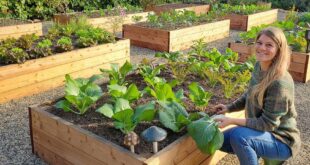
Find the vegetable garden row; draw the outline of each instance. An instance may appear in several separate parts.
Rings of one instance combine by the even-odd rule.
[[[212,107],[219,102],[228,104],[243,93],[251,76],[250,72],[254,68],[255,59],[250,58],[245,61],[243,56],[249,56],[253,53],[250,45],[247,54],[236,48],[235,43],[230,43],[231,49],[222,54],[215,49],[206,51],[204,43],[227,37],[231,28],[247,31],[240,35],[244,43],[251,44],[257,32],[267,24],[272,24],[284,29],[291,47],[301,55],[293,55],[290,70],[295,80],[306,82],[309,78],[309,53],[305,53],[307,44],[304,38],[310,14],[307,13],[300,17],[293,14],[284,22],[277,22],[277,10],[264,6],[240,6],[220,5],[214,6],[210,9],[210,5],[185,5],[179,4],[172,7],[179,7],[183,10],[173,10],[165,5],[159,6],[168,13],[157,9],[147,12],[126,14],[122,8],[110,9],[111,16],[105,12],[89,13],[87,18],[77,13],[48,28],[48,32],[43,35],[41,23],[24,24],[0,27],[0,64],[0,103],[21,97],[45,91],[65,84],[65,96],[47,103],[39,104],[29,108],[30,123],[33,152],[51,164],[199,164],[203,162],[212,163],[216,162],[224,155],[216,151],[222,145],[223,135],[211,117]],[[147,59],[137,66],[130,63],[130,44],[166,52],[156,54],[156,58],[163,58],[167,61],[164,65]],[[116,38],[115,33],[122,30],[123,38]],[[106,83],[97,84],[105,77],[110,77]],[[187,53],[177,52],[189,48],[193,49]],[[243,117],[242,112],[228,115]]]

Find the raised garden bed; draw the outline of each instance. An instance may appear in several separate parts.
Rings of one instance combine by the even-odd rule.
[[[212,157],[201,153],[196,147],[195,142],[186,134],[166,147],[151,157],[144,157],[140,155],[134,154],[127,150],[117,145],[110,142],[104,138],[79,127],[60,118],[46,111],[51,107],[47,106],[41,105],[39,106],[34,106],[29,108],[31,135],[33,153],[34,153],[40,157],[49,164],[119,164],[137,165],[154,164],[162,165],[167,164],[190,164],[194,165],[204,162],[208,164],[215,163],[225,155],[220,152],[216,152]],[[242,112],[228,114],[232,117],[243,117],[243,112]]]
[[[308,53],[294,52],[293,50],[291,57],[291,63],[289,69],[289,71],[295,81],[298,81],[306,83],[306,82],[310,80],[310,57],[309,59],[310,54]],[[228,45],[233,51],[238,52],[239,56],[239,60],[240,62],[244,62],[252,55],[254,55],[255,51],[254,45],[249,45],[238,43],[229,43],[229,45]]]
[[[125,24],[130,24],[138,22],[146,21],[146,18],[148,14],[153,13],[151,12],[140,12],[136,13],[129,13],[123,16],[111,16],[113,15],[102,16],[95,14],[92,16],[88,16],[88,21],[92,26],[103,28],[110,32],[113,32],[114,28],[113,26],[117,26],[116,31],[117,32],[123,31],[122,30],[122,25]],[[75,13],[57,14],[53,16],[53,21],[58,23],[65,24],[69,23],[72,19],[86,14],[79,13],[77,12]],[[134,20],[135,18],[139,18],[138,20]],[[115,24],[119,24],[120,25],[115,25]]]
[[[131,39],[131,44],[137,46],[143,47],[155,50],[171,52],[186,49],[192,46],[193,41],[203,38],[204,42],[210,42],[219,39],[227,37],[229,34],[229,25],[231,21],[227,20],[220,21],[193,26],[180,29],[172,30],[166,30],[155,28],[151,28],[140,26],[137,24],[127,25],[123,25],[123,37]]]
[[[159,15],[163,12],[166,12],[174,10],[180,11],[181,10],[186,10],[193,11],[197,14],[206,14],[210,9],[210,5],[204,4],[189,4],[176,3],[172,4],[166,4],[154,6],[148,6],[146,10],[147,11],[153,11],[158,15]]]
[[[74,77],[89,77],[95,73],[99,73],[99,68],[109,68],[111,63],[119,63],[121,64],[130,59],[130,41],[125,39],[126,40],[120,40],[114,43],[105,44],[87,48],[79,49],[38,59],[29,60],[22,64],[13,64],[0,67],[0,102],[5,102],[14,99],[34,94],[54,88],[64,84],[64,75],[69,73]]]
[[[108,16],[108,17],[90,18],[88,19],[89,23],[96,27],[104,28],[109,31],[112,32],[113,30],[113,20],[119,19],[118,18],[116,18],[120,16]],[[139,13],[136,13],[128,14],[124,17],[123,18],[123,23],[115,30],[118,32],[122,31],[122,24],[130,24],[137,23],[134,21],[134,17],[140,17],[142,18],[137,21],[138,22],[146,21],[147,15],[153,12],[143,12]]]
[[[274,9],[266,11],[265,11],[253,14],[246,15],[234,14],[230,14],[225,16],[225,18],[230,19],[230,29],[237,30],[249,31],[252,27],[258,26],[264,24],[270,24],[276,21],[277,21],[277,19],[278,9]]]
[[[0,40],[8,38],[17,38],[25,34],[30,34],[34,33],[37,35],[42,35],[43,33],[43,23],[41,22],[33,23],[26,21],[22,21],[10,19],[0,19],[1,24],[0,27]]]

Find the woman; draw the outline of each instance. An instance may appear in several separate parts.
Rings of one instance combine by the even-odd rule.
[[[246,119],[240,119],[224,117],[215,120],[219,123],[219,128],[223,128],[229,125],[237,125],[237,127],[228,130],[224,132],[224,142],[221,150],[225,152],[232,153],[237,155],[241,165],[254,165],[258,164],[258,158],[261,157],[265,159],[279,160],[283,161],[296,154],[300,147],[301,143],[299,130],[297,129],[296,120],[297,114],[294,105],[294,83],[291,76],[287,71],[290,59],[290,51],[285,36],[281,29],[270,27],[261,31],[257,36],[255,45],[256,57],[257,62],[250,81],[249,88],[239,99],[228,105],[218,104],[215,108],[218,114],[242,110],[245,109]]]

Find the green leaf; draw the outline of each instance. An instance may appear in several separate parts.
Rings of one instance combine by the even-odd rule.
[[[114,124],[115,128],[119,129],[124,133],[126,134],[134,130],[135,126],[136,126],[132,121],[132,117],[134,113],[132,109],[128,109],[121,111],[117,112],[113,115],[113,119],[115,119]]]
[[[214,121],[207,116],[199,120],[195,121],[188,125],[187,129],[189,134],[194,140],[195,141],[198,148],[204,153],[208,154],[212,154],[218,149],[222,146],[223,140],[223,135],[218,129]]]
[[[127,92],[124,94],[123,98],[124,98],[130,101],[138,99],[141,95],[141,94],[136,85],[135,84],[131,84],[128,88]]]
[[[114,114],[113,106],[110,104],[104,104],[104,105],[97,109],[96,112],[98,112],[109,118],[111,118]]]
[[[56,108],[62,109],[66,112],[74,111],[70,108],[71,106],[71,105],[68,101],[64,100],[60,100],[62,101],[58,101],[55,105]]]
[[[115,113],[120,112],[118,111],[122,111],[128,109],[132,109],[130,106],[129,101],[125,99],[121,98],[118,98],[115,103],[114,112]]]
[[[65,89],[66,95],[72,95],[76,96],[78,95],[80,91],[78,83],[71,78],[70,75],[66,74],[65,76],[66,82],[66,87]]]
[[[121,86],[117,84],[112,84],[114,85],[108,85],[108,89],[110,94],[114,97],[116,98],[121,97],[126,93],[127,89],[127,87],[125,86]]]
[[[142,105],[141,105],[137,107],[136,106],[135,113],[133,119],[133,120],[137,122],[144,121],[152,121],[154,119],[155,113],[155,102],[153,101],[146,104]]]
[[[130,62],[126,61],[120,69],[120,73],[124,78],[133,68],[133,67]]]
[[[85,90],[85,94],[91,98],[94,102],[98,100],[103,94],[102,90],[98,85],[94,84],[91,84],[87,85],[87,86]]]

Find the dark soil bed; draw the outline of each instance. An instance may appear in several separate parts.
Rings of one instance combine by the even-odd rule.
[[[123,144],[123,140],[125,135],[119,130],[115,129],[113,125],[113,120],[105,117],[94,111],[108,101],[109,97],[107,93],[107,83],[101,84],[101,86],[105,94],[102,98],[97,101],[95,105],[88,110],[85,115],[81,116],[71,113],[67,113],[61,110],[57,109],[51,109],[47,111],[77,125],[85,129],[105,138],[110,141],[126,148]],[[221,103],[225,104],[230,102],[236,99],[240,94],[237,95],[233,98],[225,100],[219,85],[212,89],[208,86],[206,81],[190,75],[185,82],[178,86],[174,88],[175,91],[181,88],[185,89],[184,90],[184,94],[187,98],[189,92],[187,86],[192,82],[199,82],[202,87],[206,90],[214,94],[212,98],[206,111],[210,115],[214,114],[213,107],[217,104]],[[161,124],[158,120],[155,120],[151,123],[145,122],[140,124],[136,127],[135,131],[139,136],[142,131],[151,126],[156,125],[167,130],[168,134],[167,138],[159,143],[158,149],[160,150],[167,146],[180,137],[187,133],[185,129],[178,133],[173,132],[165,128]],[[152,144],[145,141],[141,139],[139,144],[135,146],[136,153],[142,156],[147,158],[152,156]],[[129,84],[134,83],[138,86],[139,90],[142,90],[146,85],[140,75],[135,73],[127,76],[127,80]],[[152,97],[148,96],[143,96],[142,98],[135,102],[131,105],[133,108],[139,105],[147,102],[153,99]],[[195,107],[189,99],[185,99],[183,104],[189,112],[196,112]],[[160,77],[164,77],[168,81],[172,79],[171,73],[167,71],[162,71]]]
[[[190,4],[178,3],[174,3],[172,4],[166,4],[156,6],[164,9],[171,9],[169,10],[173,9],[176,9],[188,7],[198,6],[202,4]]]
[[[169,30],[168,31],[180,29],[190,27],[201,25],[205,24],[210,23],[216,22],[224,20],[224,18],[215,18],[210,21],[206,21],[198,22],[190,24],[185,24],[177,25],[171,24],[167,26],[158,27],[154,27],[154,26],[147,22],[142,22],[134,24],[142,27],[143,27],[155,29]]]

